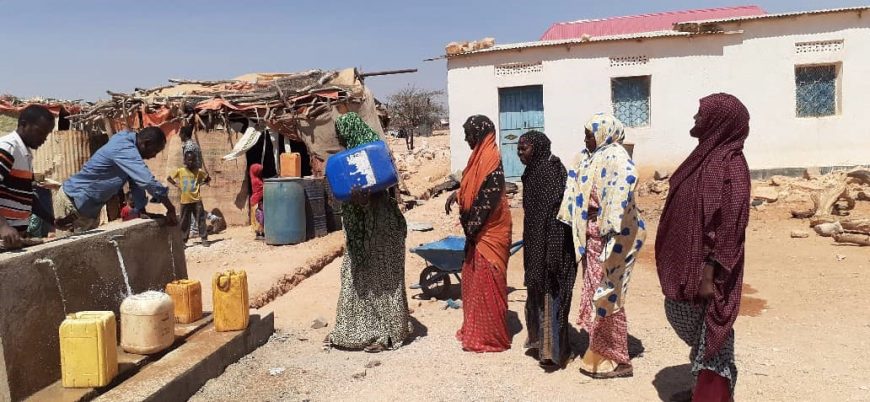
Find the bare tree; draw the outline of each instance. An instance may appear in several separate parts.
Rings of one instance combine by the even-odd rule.
[[[445,113],[445,109],[441,101],[444,92],[440,90],[427,90],[411,86],[396,92],[388,98],[388,109],[390,116],[390,124],[404,134],[408,150],[414,150],[413,138],[415,131],[420,128],[430,128],[437,124]]]

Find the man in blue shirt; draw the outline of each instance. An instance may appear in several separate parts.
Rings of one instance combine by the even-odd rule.
[[[146,192],[167,208],[167,224],[174,225],[176,221],[176,210],[168,198],[168,188],[157,181],[144,160],[153,158],[165,148],[166,140],[163,131],[157,127],[148,127],[137,133],[132,131],[124,131],[117,133],[110,138],[109,142],[99,149],[84,166],[81,171],[64,182],[58,194],[62,206],[55,225],[64,230],[85,231],[95,228],[98,224],[100,210],[110,198],[118,193],[125,183],[130,183],[134,212],[143,212],[147,203]]]

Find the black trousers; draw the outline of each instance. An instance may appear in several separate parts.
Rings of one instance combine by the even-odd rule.
[[[187,242],[190,232],[190,227],[193,220],[197,221],[198,232],[201,239],[206,240],[208,234],[206,229],[206,215],[201,201],[193,203],[185,204],[181,204],[181,223],[182,239]]]

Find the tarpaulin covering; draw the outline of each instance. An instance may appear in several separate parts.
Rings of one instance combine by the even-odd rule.
[[[16,116],[20,113],[21,110],[32,104],[43,106],[47,108],[53,113],[55,117],[59,116],[61,110],[65,110],[69,114],[81,113],[81,106],[77,104],[48,103],[32,102],[26,102],[18,104],[15,104],[7,99],[0,99],[0,114]]]

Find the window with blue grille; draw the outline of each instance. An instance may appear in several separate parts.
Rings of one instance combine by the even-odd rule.
[[[796,94],[796,117],[818,117],[835,115],[837,111],[837,65],[814,65],[812,66],[798,66],[795,70]]]
[[[637,77],[623,77],[611,79],[612,101],[614,115],[625,125],[629,127],[642,127],[650,125],[650,88],[651,76],[639,76]]]

